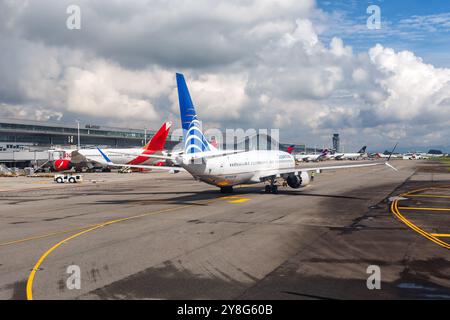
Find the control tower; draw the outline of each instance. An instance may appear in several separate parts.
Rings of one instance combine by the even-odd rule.
[[[336,134],[333,134],[332,141],[333,148],[336,152],[340,152],[340,138],[338,133],[334,133]]]

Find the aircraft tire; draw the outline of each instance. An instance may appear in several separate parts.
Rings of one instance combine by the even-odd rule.
[[[220,191],[222,192],[220,193],[226,194],[233,193],[233,188],[230,186],[226,187],[221,187]]]
[[[278,186],[277,185],[273,185],[271,189],[272,189],[272,193],[274,194],[278,194]]]

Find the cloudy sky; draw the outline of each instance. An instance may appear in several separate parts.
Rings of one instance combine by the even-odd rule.
[[[437,0],[387,1],[264,0],[130,0],[126,1],[0,0],[0,117],[44,120],[73,123],[76,118],[88,123],[139,128],[158,127],[164,121],[171,120],[179,127],[175,72],[184,72],[197,110],[206,127],[229,128],[280,128],[282,141],[312,145],[329,145],[332,133],[339,132],[346,151],[368,144],[371,150],[383,150],[399,141],[404,148],[450,147],[450,2]],[[81,30],[71,30],[66,27],[67,7],[75,4],[81,8]],[[373,3],[381,8],[381,29],[369,29],[367,7]]]

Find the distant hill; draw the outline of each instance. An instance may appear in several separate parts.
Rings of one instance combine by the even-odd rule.
[[[441,155],[444,153],[440,150],[434,149],[430,149],[428,152],[428,154],[437,155]]]
[[[446,153],[450,153],[450,145],[445,146],[441,145],[423,146],[405,146],[401,145],[401,140],[398,147],[397,147],[395,152],[403,153],[412,152],[422,152],[424,153],[428,151],[428,152],[433,150],[437,151],[441,151],[442,152],[437,154]],[[384,148],[390,152],[392,150],[389,148]]]

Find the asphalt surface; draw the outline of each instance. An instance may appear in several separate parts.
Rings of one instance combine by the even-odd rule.
[[[114,173],[86,174],[83,185],[54,185],[49,178],[0,178],[0,299],[55,299],[373,299],[450,299],[450,250],[418,233],[391,212],[391,201],[387,198],[422,188],[450,185],[450,174],[427,162],[411,161],[391,161],[400,171],[395,172],[383,166],[342,170],[318,174],[310,186],[299,190],[280,187],[277,195],[263,193],[263,184],[249,187],[238,188],[233,195],[224,196],[215,188],[193,180],[186,174],[173,175],[160,173],[118,175]],[[450,239],[443,236],[450,233],[450,211],[433,211],[401,209],[404,216],[416,225],[450,243]],[[402,200],[401,207],[450,208],[450,188],[426,189],[426,193],[444,197]],[[369,290],[366,283],[370,264],[379,266],[381,271],[381,290]],[[81,269],[80,289],[67,289],[68,267],[75,265]]]

